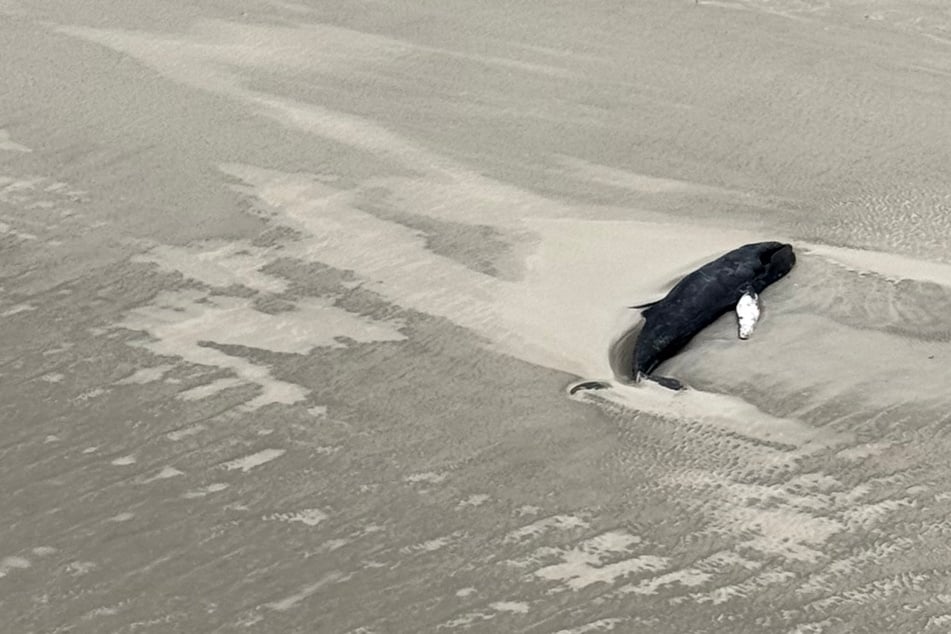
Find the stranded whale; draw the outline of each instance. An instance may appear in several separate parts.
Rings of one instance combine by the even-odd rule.
[[[759,242],[745,245],[727,253],[691,273],[678,282],[663,299],[634,307],[643,310],[644,323],[634,345],[630,368],[631,375],[636,383],[646,378],[677,391],[685,386],[674,378],[651,375],[657,366],[677,353],[698,333],[725,313],[736,308],[740,338],[745,339],[749,337],[759,316],[758,295],[769,285],[785,276],[794,266],[796,259],[791,245],[778,242]],[[586,381],[570,387],[570,395],[582,389],[596,389],[608,386],[598,381]]]
[[[645,323],[635,344],[631,370],[636,381],[646,377],[672,389],[680,389],[684,386],[675,379],[650,375],[658,365],[678,352],[691,338],[726,312],[736,307],[740,321],[741,337],[747,337],[758,314],[755,299],[769,285],[785,276],[795,264],[795,256],[791,245],[777,242],[762,242],[745,245],[727,253],[686,276],[661,300],[642,306]],[[747,303],[751,299],[757,314],[749,321],[750,311]]]

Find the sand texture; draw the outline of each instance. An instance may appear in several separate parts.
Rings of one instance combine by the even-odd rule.
[[[951,632],[951,10],[939,0],[657,0],[585,2],[252,0],[0,2],[0,633],[236,632],[358,634],[457,632],[724,634]],[[616,380],[640,317],[627,306],[659,299],[679,277],[728,250],[760,239],[789,241],[799,254],[796,269],[761,295],[762,314],[752,339],[738,341],[735,316],[721,318],[661,369],[691,387],[682,393]],[[609,389],[567,393],[578,380],[609,380]]]

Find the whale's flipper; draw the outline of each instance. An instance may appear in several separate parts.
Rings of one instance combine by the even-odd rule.
[[[678,391],[686,389],[686,386],[678,380],[673,378],[653,375],[647,375],[645,379],[655,382],[664,387],[671,390]]]
[[[738,335],[740,339],[745,340],[751,336],[755,328],[757,322],[760,316],[759,299],[757,294],[751,290],[747,290],[741,297],[736,306],[736,311],[738,323]]]
[[[638,372],[635,378],[635,383],[638,383],[644,380],[648,380],[656,383],[668,389],[678,391],[686,389],[686,386],[678,380],[670,377],[665,377],[657,375],[647,374],[643,372]]]

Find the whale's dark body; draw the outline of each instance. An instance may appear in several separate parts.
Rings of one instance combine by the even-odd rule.
[[[786,275],[794,266],[796,259],[791,245],[777,242],[760,242],[746,245],[729,252],[686,276],[661,300],[635,308],[643,308],[644,324],[635,343],[631,369],[635,380],[647,378],[671,389],[682,389],[683,385],[675,379],[651,375],[658,365],[678,352],[698,333],[728,311],[733,310],[743,294],[750,291],[759,294],[768,286]]]

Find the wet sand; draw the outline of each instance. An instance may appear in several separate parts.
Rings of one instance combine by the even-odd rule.
[[[937,1],[776,0],[572,3],[168,2],[42,3],[0,0],[0,371],[0,608],[3,632],[725,632],[943,632],[951,628],[951,437],[951,184],[951,14]],[[723,317],[662,369],[692,387],[682,394],[645,384],[567,395],[574,380],[612,378],[609,350],[639,319],[627,306],[659,298],[684,273],[742,243],[769,239],[794,243],[798,266],[762,295],[763,315],[751,340],[737,341],[735,319]]]

